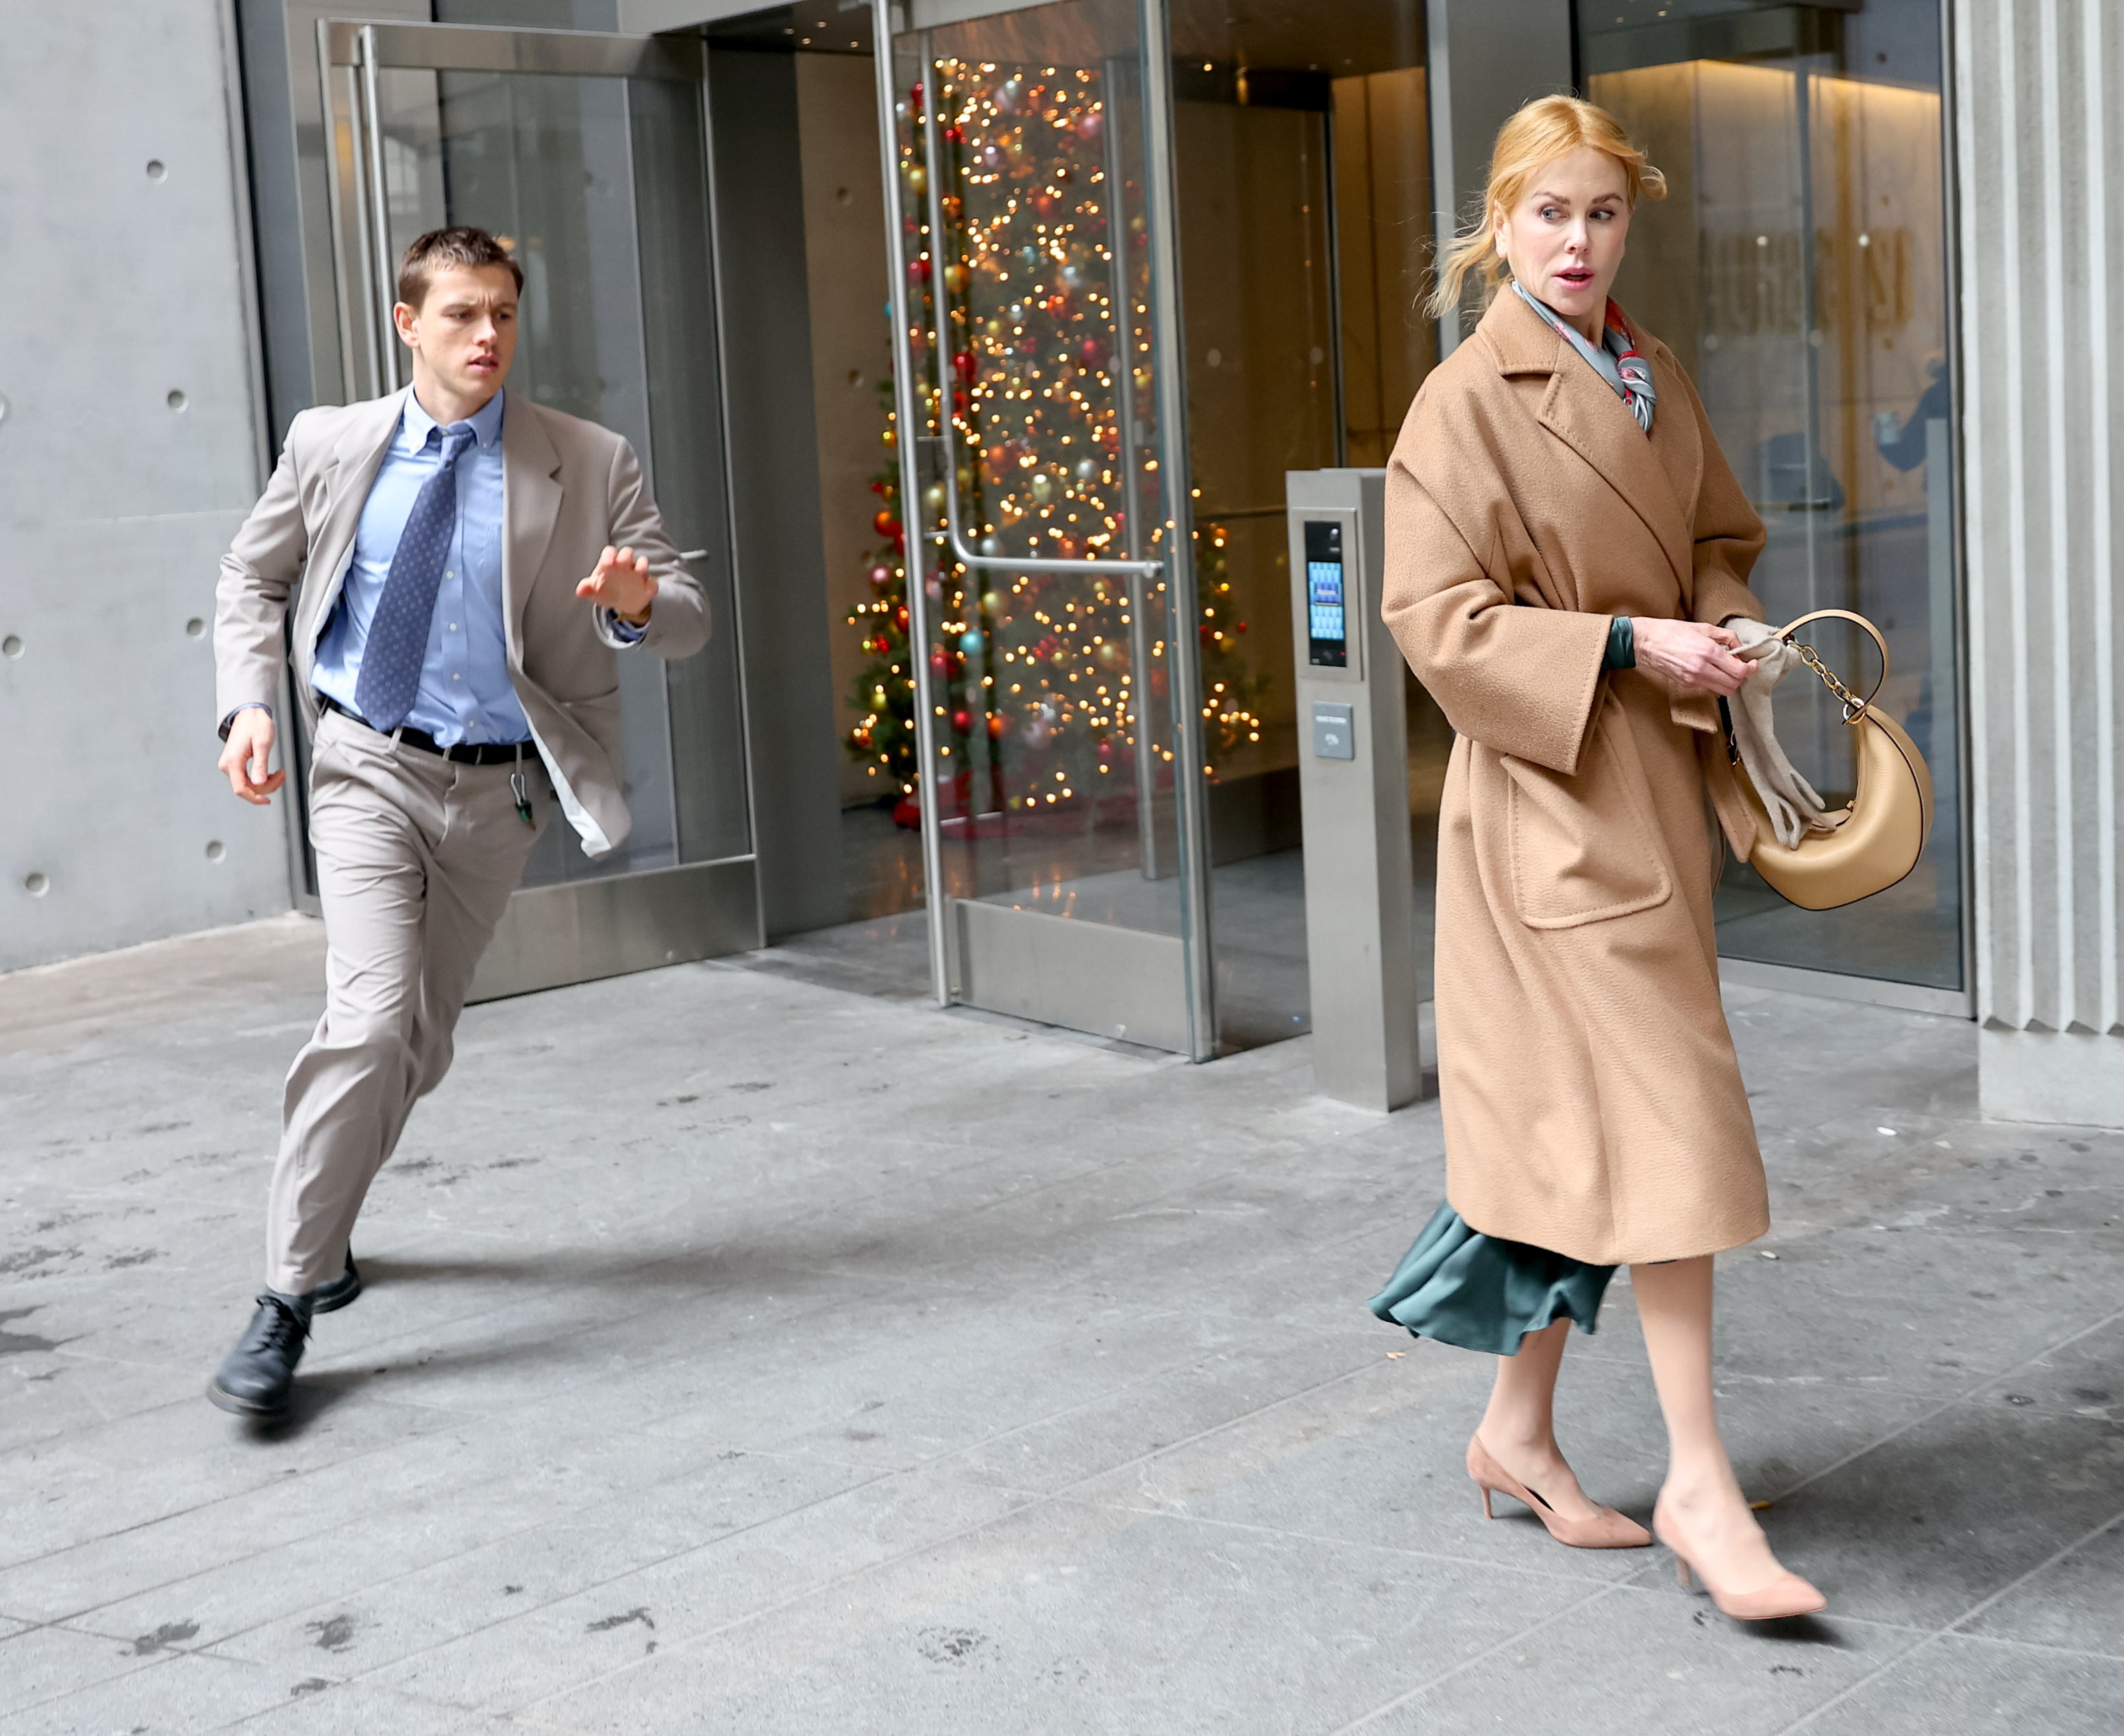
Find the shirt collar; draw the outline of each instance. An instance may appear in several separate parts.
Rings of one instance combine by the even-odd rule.
[[[402,453],[416,453],[425,447],[430,432],[439,425],[420,403],[416,393],[409,388],[406,392],[398,446]],[[482,450],[491,450],[500,437],[504,414],[505,392],[499,389],[494,396],[468,420],[474,433],[475,443]]]

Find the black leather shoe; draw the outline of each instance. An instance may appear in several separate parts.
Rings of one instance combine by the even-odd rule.
[[[259,1297],[257,1311],[244,1334],[209,1382],[208,1396],[215,1406],[237,1415],[270,1417],[281,1415],[287,1409],[294,1374],[303,1353],[308,1330],[308,1309],[269,1290]]]
[[[363,1283],[350,1248],[344,1272],[341,1276],[321,1285],[310,1292],[307,1298],[312,1315],[327,1313],[343,1307],[355,1301],[362,1292]]]

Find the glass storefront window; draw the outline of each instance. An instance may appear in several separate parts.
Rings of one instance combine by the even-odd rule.
[[[1669,178],[1670,197],[1638,208],[1616,298],[1671,348],[1697,382],[1715,432],[1769,529],[1753,585],[1774,625],[1825,607],[1863,613],[1887,636],[1893,668],[1880,700],[1928,755],[1938,801],[1934,833],[1916,871],[1900,885],[1844,910],[1816,914],[1787,905],[1743,864],[1729,866],[1717,905],[1721,950],[1728,956],[1953,990],[1962,986],[1961,836],[1950,392],[1939,8],[1929,0],[1870,0],[1863,10],[1704,0],[1585,0],[1578,13],[1586,95],[1616,114]],[[1849,799],[1853,762],[1835,701],[1804,674],[1788,678],[1776,697],[1779,738],[1832,809]],[[1803,634],[1845,678],[1874,667],[1855,630],[1824,622]]]

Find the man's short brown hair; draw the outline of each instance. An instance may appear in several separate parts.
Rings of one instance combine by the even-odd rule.
[[[405,251],[397,272],[397,300],[418,312],[423,304],[433,274],[439,269],[453,267],[476,269],[500,265],[510,270],[520,296],[524,277],[521,267],[500,239],[485,230],[467,226],[454,226],[430,231],[418,237]]]

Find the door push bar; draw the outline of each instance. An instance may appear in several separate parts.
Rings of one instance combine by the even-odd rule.
[[[1140,560],[1053,559],[980,555],[967,547],[961,530],[954,443],[947,431],[952,421],[946,415],[947,384],[938,368],[936,382],[939,392],[939,433],[935,438],[947,446],[943,475],[947,509],[943,541],[954,558],[969,568],[1065,575],[1095,570],[1127,573],[1147,577],[1164,573],[1164,561]],[[933,265],[938,261],[943,228],[940,167],[942,157],[937,111],[936,66],[924,49],[923,126],[928,187],[927,196]],[[935,355],[941,360],[947,307],[941,268],[932,273],[937,303]],[[911,336],[903,321],[897,333],[903,361],[913,367]],[[889,198],[896,209],[900,199],[897,173],[890,183]]]

